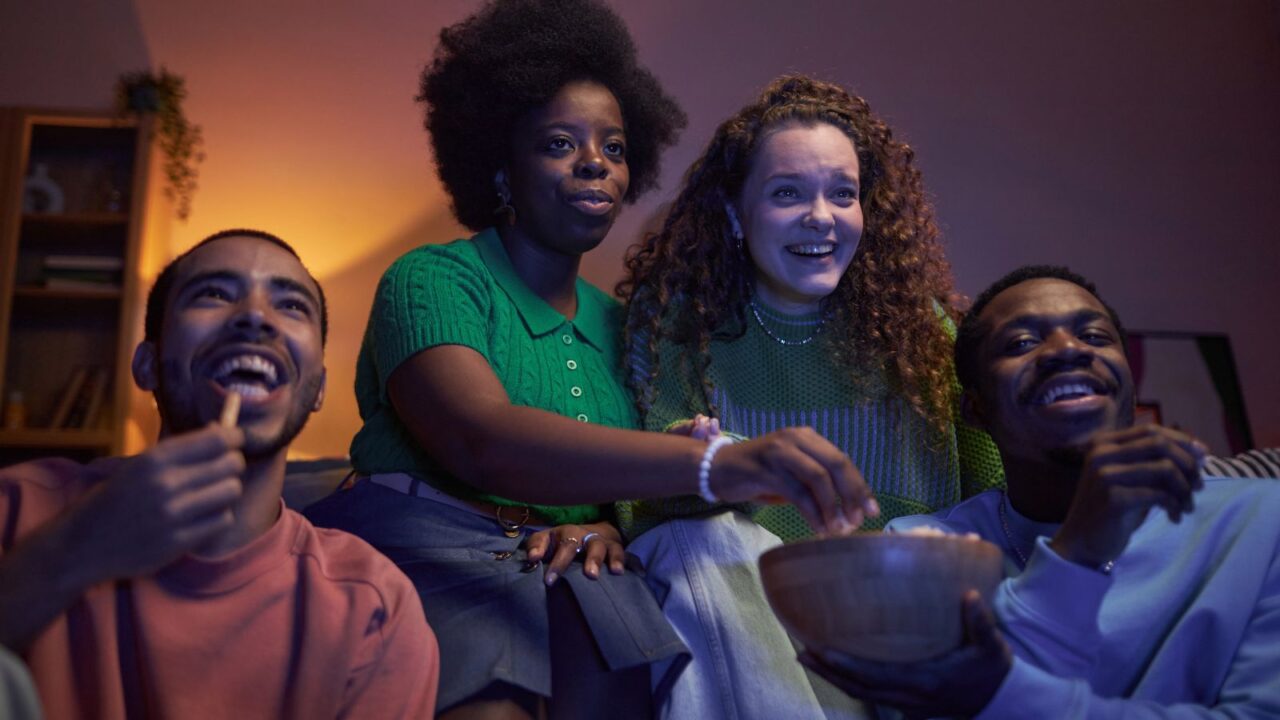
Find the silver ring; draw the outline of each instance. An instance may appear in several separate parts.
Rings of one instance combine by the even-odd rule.
[[[583,537],[580,549],[585,547],[592,538],[600,537],[600,534],[597,532],[589,532]]]

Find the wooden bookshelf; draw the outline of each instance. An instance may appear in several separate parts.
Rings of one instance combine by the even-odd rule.
[[[149,122],[105,114],[0,107],[0,404],[7,403],[15,391],[21,393],[25,410],[25,427],[0,429],[0,465],[47,455],[67,455],[82,459],[123,451],[126,423],[137,402],[128,365],[140,336],[143,293],[138,273],[145,257],[155,256],[155,232],[147,227],[157,219],[151,207],[160,185],[150,181],[159,166],[159,152],[155,152]],[[68,384],[88,367],[98,384],[61,426],[52,428],[60,406],[71,400]],[[27,197],[27,190],[41,185],[28,179],[40,174],[55,185]]]
[[[109,451],[113,443],[112,432],[108,429],[81,429],[67,430],[33,429],[11,430],[0,430],[0,447],[10,448],[84,449]]]

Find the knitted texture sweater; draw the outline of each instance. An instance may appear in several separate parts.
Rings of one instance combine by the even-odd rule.
[[[387,270],[379,284],[357,364],[355,390],[363,425],[351,444],[352,464],[360,474],[403,472],[417,475],[433,486],[453,496],[505,505],[526,504],[485,494],[453,477],[419,447],[392,407],[386,388],[387,378],[403,362],[418,352],[440,345],[462,345],[482,354],[502,383],[513,404],[542,409],[586,422],[634,430],[638,423],[632,399],[623,382],[620,358],[622,317],[620,304],[582,279],[577,280],[578,311],[574,320],[568,320],[532,292],[517,275],[496,232],[489,228],[468,240],[420,247],[401,257]],[[602,516],[600,506],[534,506],[530,506],[556,524],[591,522]]]
[[[850,456],[874,492],[883,514],[867,521],[865,528],[876,529],[895,516],[929,512],[956,504],[960,500],[1001,484],[1004,475],[997,451],[987,435],[971,428],[950,426],[942,433],[916,412],[880,374],[855,376],[851,369],[835,366],[818,314],[794,316],[771,309],[756,300],[760,321],[748,310],[744,335],[711,340],[709,373],[715,411],[706,406],[692,351],[665,340],[659,347],[659,369],[651,407],[644,420],[645,429],[658,430],[699,413],[718,416],[722,430],[752,438],[790,426],[810,426]],[[634,536],[666,519],[699,515],[718,510],[695,496],[619,504],[618,513],[627,535]],[[756,521],[787,541],[813,534],[793,505],[756,508]],[[634,350],[630,357],[635,378],[642,381],[649,373],[644,354]]]

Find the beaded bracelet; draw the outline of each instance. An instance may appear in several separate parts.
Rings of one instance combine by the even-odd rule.
[[[710,470],[713,459],[720,449],[726,445],[735,442],[731,437],[721,436],[708,443],[699,466],[698,479],[698,494],[705,501],[712,504],[720,503],[719,499],[710,488]]]

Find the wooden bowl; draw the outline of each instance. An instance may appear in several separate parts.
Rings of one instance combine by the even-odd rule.
[[[962,599],[966,590],[977,589],[988,603],[1004,572],[1001,551],[990,543],[975,538],[881,533],[804,541],[771,549],[759,559],[765,593],[776,615],[794,637],[811,650],[832,649],[866,659],[890,662],[909,662],[936,657],[959,646],[963,638]]]

